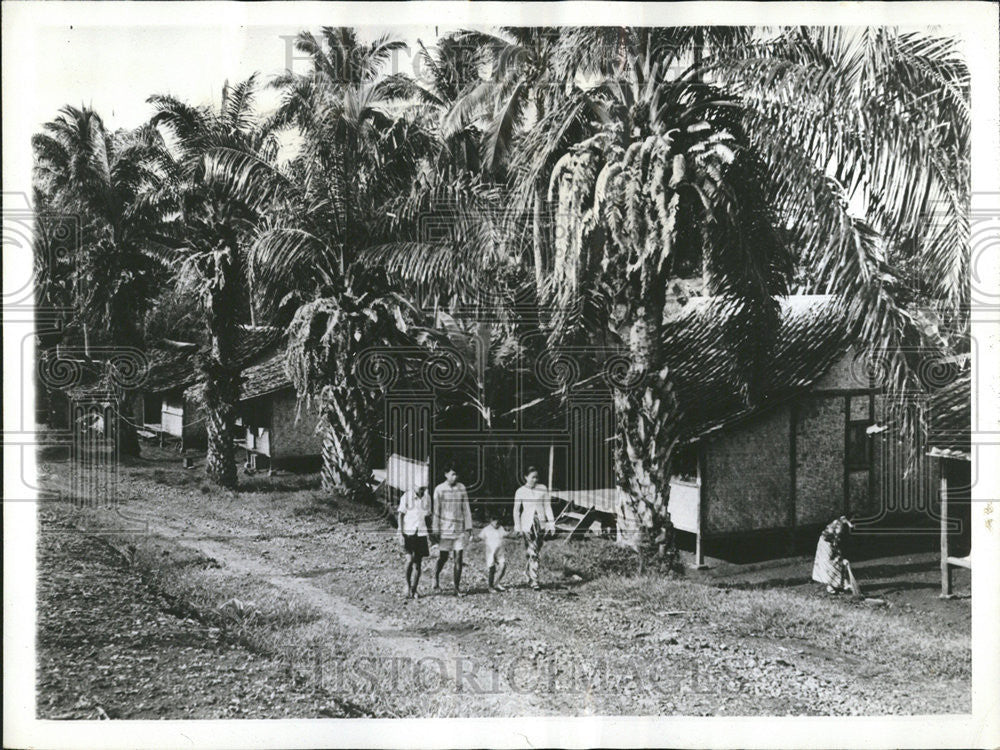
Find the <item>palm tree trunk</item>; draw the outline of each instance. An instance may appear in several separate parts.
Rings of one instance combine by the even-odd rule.
[[[322,460],[321,471],[321,486],[324,491],[332,495],[340,491],[340,477],[337,468],[340,461],[339,443],[337,436],[336,428],[331,420],[333,415],[329,412],[324,412],[320,424],[322,440],[321,456]]]
[[[118,449],[121,455],[136,457],[140,456],[140,447],[135,419],[137,412],[138,394],[133,390],[126,390],[119,401],[117,407]]]
[[[218,256],[215,278],[211,281],[209,319],[210,347],[201,362],[205,383],[206,422],[208,443],[206,471],[211,480],[220,486],[232,489],[237,487],[236,459],[233,435],[240,388],[240,374],[236,356],[237,325],[235,321],[239,272],[231,246]]]
[[[142,349],[142,337],[139,330],[135,307],[136,302],[135,295],[129,293],[130,289],[126,286],[116,292],[109,301],[108,329],[113,345],[128,348]],[[114,386],[115,398],[115,429],[118,451],[120,455],[135,457],[140,456],[140,447],[137,430],[137,415],[141,420],[141,406],[137,408],[139,394],[134,387],[122,387]]]
[[[533,218],[532,222],[533,234],[533,256],[537,297],[539,305],[543,303],[545,263],[544,252],[544,243],[545,237],[542,222],[545,196],[545,192],[541,181],[537,181],[534,186]],[[536,116],[540,122],[544,116],[546,108],[543,91],[537,90],[535,98]]]
[[[654,283],[641,295],[642,305],[636,309],[628,339],[632,364],[633,387],[616,389],[615,398],[619,435],[616,453],[616,466],[621,485],[627,494],[633,512],[639,520],[638,552],[640,573],[644,572],[649,558],[663,553],[672,560],[677,556],[674,549],[657,549],[661,545],[673,547],[673,535],[665,532],[670,528],[669,500],[671,455],[678,438],[676,397],[663,366],[662,323],[665,301],[665,285]]]
[[[544,262],[543,243],[544,239],[542,221],[544,198],[540,182],[535,184],[534,193],[533,218],[532,224],[533,234],[533,259],[537,300],[542,305],[544,289]]]
[[[233,431],[236,413],[235,405],[238,399],[238,376],[234,377],[213,354],[205,367],[206,383],[205,388],[207,440],[206,473],[213,482],[222,487],[236,489],[237,480]],[[219,343],[222,339],[220,335],[212,334],[212,348],[214,352],[220,348]]]
[[[372,496],[370,483],[373,457],[371,427],[374,418],[364,396],[346,387],[327,394],[323,408],[323,438],[321,479],[323,489],[329,492],[338,492],[355,502],[371,502]]]

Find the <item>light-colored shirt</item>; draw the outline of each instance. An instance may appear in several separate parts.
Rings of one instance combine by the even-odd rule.
[[[506,530],[501,525],[494,528],[491,524],[484,527],[479,534],[479,538],[483,540],[489,552],[493,552],[501,546],[507,534]]]
[[[464,484],[457,482],[452,487],[445,482],[440,484],[435,488],[433,496],[433,528],[435,533],[450,537],[455,537],[472,528],[472,516],[467,492]]]
[[[408,490],[401,497],[397,512],[402,514],[402,524],[401,529],[402,533],[409,535],[427,536],[428,532],[426,522],[426,518],[431,512],[430,498],[426,492],[419,498],[413,490]]]
[[[523,485],[516,490],[514,498],[515,504],[515,528],[526,533],[531,527],[536,516],[542,523],[554,521],[548,490],[543,484],[537,484],[532,488]],[[518,503],[522,504],[519,515],[517,511]]]

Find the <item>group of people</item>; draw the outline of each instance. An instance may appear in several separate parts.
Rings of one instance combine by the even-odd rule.
[[[423,559],[429,556],[431,542],[440,549],[434,571],[434,592],[441,592],[440,577],[449,559],[453,556],[453,587],[456,596],[464,596],[460,587],[463,570],[465,548],[469,545],[474,528],[468,493],[454,467],[447,467],[445,481],[435,487],[432,496],[423,485],[412,488],[402,495],[398,508],[398,536],[406,554],[406,597],[417,598]],[[539,589],[539,558],[544,541],[555,533],[555,521],[548,487],[538,483],[538,469],[530,466],[525,473],[524,483],[515,491],[513,509],[513,535],[520,535],[525,546],[527,581],[533,589]],[[829,594],[858,588],[843,550],[846,536],[853,525],[844,515],[823,529],[817,548],[812,575],[813,580],[826,585]],[[504,546],[508,533],[502,524],[499,508],[493,507],[489,514],[489,521],[476,535],[484,542],[486,575],[490,592],[505,591],[500,582],[506,571]]]
[[[402,494],[398,508],[398,536],[406,555],[406,597],[417,598],[423,558],[429,556],[431,543],[437,545],[439,552],[434,572],[434,592],[441,591],[440,578],[449,558],[453,556],[453,587],[456,596],[463,596],[461,585],[464,550],[470,543],[474,528],[468,494],[454,467],[449,466],[445,472],[445,481],[435,487],[432,494],[428,494],[426,485],[414,487]],[[513,511],[513,534],[522,536],[527,558],[526,575],[532,589],[539,590],[539,558],[544,541],[555,533],[555,522],[549,490],[538,482],[538,469],[530,466],[525,473],[523,485],[515,491]],[[506,571],[504,547],[508,533],[502,524],[499,508],[493,507],[490,512],[488,524],[476,535],[484,542],[486,571],[489,592],[504,591],[500,582]]]

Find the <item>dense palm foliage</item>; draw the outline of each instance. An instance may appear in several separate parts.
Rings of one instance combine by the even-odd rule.
[[[552,62],[558,47],[560,33],[558,29],[539,27],[506,27],[497,35],[480,32],[466,32],[458,36],[459,42],[467,47],[481,48],[487,54],[491,67],[491,75],[469,90],[456,102],[444,124],[446,134],[465,127],[470,121],[481,120],[483,124],[481,151],[484,169],[490,174],[499,177],[507,175],[518,144],[518,139],[531,110],[536,121],[543,118],[561,91]],[[537,289],[541,295],[545,265],[545,230],[543,224],[543,179],[537,178],[531,188],[532,261]]]
[[[81,331],[85,344],[91,343],[90,331],[97,333],[97,342],[132,349],[142,348],[143,340],[139,323],[163,275],[164,257],[155,239],[160,215],[158,205],[149,198],[160,190],[166,178],[165,155],[155,134],[145,127],[132,132],[108,133],[99,115],[90,109],[68,106],[32,140],[35,156],[35,191],[39,209],[74,219],[80,231],[76,256],[61,270],[52,266],[40,277],[49,285],[65,284],[69,297],[62,300],[78,312],[77,319],[68,322]],[[117,379],[109,378],[106,385],[117,392],[120,451],[136,455],[138,446],[134,423],[134,392],[114,388]],[[41,259],[52,257],[43,251]]]
[[[366,42],[352,29],[328,27],[299,35],[295,46],[308,58],[308,70],[274,78],[282,103],[265,117],[253,112],[253,79],[228,90],[218,113],[155,96],[153,126],[166,135],[165,184],[141,184],[149,200],[122,199],[112,211],[99,201],[83,209],[120,231],[115,242],[128,247],[131,227],[151,228],[185,259],[181,276],[199,280],[212,344],[204,362],[211,419],[210,471],[225,485],[235,484],[231,442],[225,440],[239,394],[233,355],[234,326],[249,312],[290,328],[290,368],[302,396],[319,399],[325,483],[364,496],[371,467],[377,394],[352,368],[365,348],[415,341],[412,326],[435,323],[428,311],[475,307],[490,321],[484,334],[494,367],[507,367],[506,351],[540,354],[537,341],[581,345],[612,341],[628,351],[632,369],[616,386],[618,479],[656,532],[668,522],[669,478],[678,411],[664,354],[675,289],[718,296],[730,313],[718,339],[734,353],[732,378],[749,402],[759,397],[760,370],[776,327],[777,297],[792,292],[835,293],[854,336],[876,357],[887,387],[898,393],[913,385],[919,352],[944,343],[929,339],[916,310],[931,310],[958,331],[967,323],[969,118],[967,73],[953,40],[883,28],[509,28],[451,33],[417,51],[419,76],[385,72],[403,42],[385,37]],[[46,194],[97,195],[94,176],[39,140],[39,164],[69,164],[51,170]],[[490,421],[505,399],[482,391],[467,398]],[[294,134],[290,156],[279,163],[275,133]],[[79,124],[76,150],[90,154],[89,125]],[[481,390],[501,388],[505,378],[489,376]]]
[[[884,352],[891,386],[902,388],[914,369],[904,356],[919,347],[910,309],[918,297],[923,305],[958,311],[967,305],[968,222],[969,96],[967,71],[952,40],[876,28],[852,30],[838,27],[830,29],[800,28],[786,31],[770,39],[727,51],[710,65],[721,86],[734,92],[744,104],[746,128],[772,174],[774,188],[767,198],[788,228],[788,240],[809,275],[807,289],[838,294],[861,339]]]
[[[363,250],[377,246],[382,225],[381,212],[389,201],[410,188],[422,156],[430,151],[431,138],[420,120],[399,105],[414,90],[411,80],[380,75],[382,67],[402,43],[384,37],[363,45],[351,29],[323,28],[320,40],[305,31],[297,39],[298,50],[309,55],[311,69],[305,74],[286,73],[274,82],[284,98],[270,124],[295,128],[303,143],[289,170],[298,177],[298,203],[276,213],[259,228],[253,247],[253,259],[276,307],[297,307],[289,333],[289,360],[299,392],[318,399],[323,450],[323,487],[339,488],[362,500],[367,496],[374,457],[373,431],[377,416],[374,400],[353,372],[357,353],[369,346],[388,345],[403,335],[405,303],[363,259]]]

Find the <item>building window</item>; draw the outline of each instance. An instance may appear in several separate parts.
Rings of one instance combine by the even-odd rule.
[[[866,470],[870,468],[871,462],[871,441],[867,431],[871,423],[865,419],[861,421],[850,421],[847,434],[846,457],[847,467],[850,470]]]
[[[675,451],[673,458],[673,477],[681,481],[693,483],[698,482],[698,443],[678,446]]]

